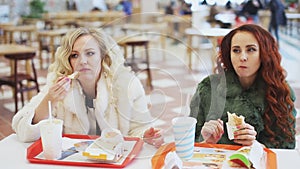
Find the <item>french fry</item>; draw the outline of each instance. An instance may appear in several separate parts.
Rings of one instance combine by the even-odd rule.
[[[68,78],[73,79],[77,79],[79,77],[79,73],[80,72],[76,71],[72,74],[67,76]]]

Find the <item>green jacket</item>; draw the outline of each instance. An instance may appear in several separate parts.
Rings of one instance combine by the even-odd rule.
[[[228,121],[227,112],[234,113],[238,115],[243,115],[245,118],[245,122],[255,127],[257,133],[256,140],[271,148],[275,148],[274,143],[268,141],[266,132],[264,128],[263,114],[266,106],[265,91],[266,86],[264,80],[261,78],[257,78],[253,85],[248,90],[243,90],[238,79],[236,74],[232,72],[226,72],[225,75],[219,74],[210,75],[197,85],[198,87],[192,99],[190,106],[191,111],[189,116],[195,117],[197,120],[195,135],[195,141],[198,142],[203,141],[201,134],[201,129],[205,122],[213,119],[215,120],[219,118],[224,121],[224,133],[218,143],[223,144],[237,144],[232,141],[234,140],[229,140],[227,134],[226,122]],[[283,134],[276,138],[280,143],[280,148],[295,148],[295,136],[293,142],[286,142],[286,136]],[[295,96],[291,88],[291,97],[294,102]],[[293,115],[296,116],[296,109],[293,110]],[[274,128],[274,130],[279,130],[279,128]],[[274,121],[276,120],[274,116]]]

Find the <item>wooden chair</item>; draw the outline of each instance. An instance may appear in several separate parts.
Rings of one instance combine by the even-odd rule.
[[[0,89],[2,85],[6,85],[12,87],[14,92],[15,108],[15,114],[18,110],[18,93],[22,94],[21,95],[22,106],[24,106],[24,96],[23,92],[27,92],[33,90],[37,90],[35,91],[39,92],[39,84],[38,84],[36,71],[33,60],[36,55],[34,51],[33,53],[12,54],[10,54],[4,55],[5,58],[10,60],[12,64],[11,65],[13,70],[11,75],[0,77]],[[25,73],[22,69],[18,68],[18,61],[22,61],[20,60],[30,61],[31,65],[32,73]],[[33,84],[29,84],[29,82],[33,82]]]
[[[152,78],[150,68],[149,54],[148,50],[148,46],[150,41],[147,37],[143,36],[135,36],[137,37],[132,37],[125,39],[118,39],[117,41],[120,46],[124,47],[124,56],[126,60],[126,62],[125,64],[132,67],[132,70],[136,72],[142,70],[136,65],[141,62],[146,64],[146,68],[142,71],[146,71],[147,73],[147,78],[146,85],[152,89],[153,89],[152,82]],[[135,47],[139,47],[138,46],[144,47],[146,56],[146,59],[141,61],[140,62],[137,58],[136,59],[134,54],[135,52]],[[131,58],[127,58],[127,46],[130,46],[132,50],[131,51]]]
[[[39,37],[38,35],[39,52],[40,65],[40,69],[43,69],[43,59],[42,55],[44,50],[47,54],[48,55],[50,55],[50,46],[48,41],[47,43],[47,39],[43,37]],[[47,59],[47,67],[51,62],[51,56],[48,56]]]

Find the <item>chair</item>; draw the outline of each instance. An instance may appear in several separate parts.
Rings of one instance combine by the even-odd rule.
[[[27,92],[33,90],[37,90],[38,93],[39,91],[39,85],[37,79],[36,69],[35,68],[33,59],[35,56],[35,52],[31,53],[13,54],[10,54],[4,55],[5,58],[10,60],[12,64],[10,65],[14,68],[11,69],[13,70],[11,75],[7,76],[0,77],[0,87],[1,89],[2,85],[6,85],[12,87],[14,92],[15,108],[15,114],[18,110],[18,93],[22,94],[21,95],[22,106],[24,106],[24,97],[23,92]],[[18,68],[18,61],[22,61],[20,60],[30,61],[29,64],[31,61],[31,65],[32,73],[29,73],[27,69],[27,73],[20,71],[23,69]],[[35,84],[29,84],[29,82],[33,82]]]
[[[152,82],[152,78],[150,69],[150,65],[148,49],[148,45],[150,40],[146,37],[142,36],[135,36],[137,37],[132,37],[127,39],[123,39],[117,40],[119,45],[123,47],[124,47],[124,56],[126,60],[126,62],[125,64],[132,67],[132,70],[136,72],[140,70],[140,68],[138,68],[137,64],[139,61],[135,57],[134,52],[135,54],[135,47],[141,46],[144,47],[146,56],[146,59],[141,61],[141,62],[146,63],[146,68],[144,69],[147,73],[147,78],[146,85],[152,89],[153,89]],[[131,49],[132,55],[129,61],[127,57],[127,46],[131,46]]]
[[[48,43],[46,38],[38,36],[39,52],[40,65],[40,69],[43,69],[43,58],[42,56],[44,50],[47,54],[47,56],[50,52],[50,47],[49,43]],[[51,62],[51,58],[50,57],[52,56],[48,56],[47,58],[48,66]]]

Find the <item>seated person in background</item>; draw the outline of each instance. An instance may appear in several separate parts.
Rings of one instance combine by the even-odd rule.
[[[124,59],[118,46],[115,41],[104,32],[98,29],[90,28],[78,28],[67,33],[62,40],[61,45],[56,51],[54,63],[49,68],[49,72],[47,76],[47,83],[43,90],[39,93],[13,117],[12,127],[21,141],[27,142],[36,140],[40,137],[39,128],[39,122],[44,119],[48,119],[48,101],[52,102],[52,117],[64,120],[63,129],[63,133],[72,134],[83,134],[100,135],[101,131],[107,128],[114,128],[120,130],[124,136],[128,136],[143,137],[145,142],[159,147],[163,143],[159,130],[149,127],[153,121],[147,106],[147,101],[143,87],[139,80],[129,68],[124,66]],[[77,71],[79,75],[75,80],[67,76]]]
[[[180,14],[183,15],[191,15],[192,14],[191,7],[192,5],[187,3],[183,0],[181,0],[180,3]]]
[[[169,5],[166,6],[165,10],[165,14],[174,15],[175,2],[174,1],[170,1]]]
[[[247,2],[242,9],[241,14],[247,17],[247,20],[252,20],[255,24],[259,24],[259,17],[258,13],[259,9],[262,9],[263,7],[260,1],[261,0],[248,0]]]
[[[218,74],[211,75],[198,84],[198,88],[191,101],[190,107],[191,111],[190,116],[197,118],[195,137],[197,142],[203,141],[208,143],[235,144],[246,146],[252,145],[255,140],[269,148],[284,148],[291,149],[295,148],[295,121],[296,111],[294,107],[295,95],[286,80],[286,73],[281,64],[281,57],[275,40],[270,33],[258,25],[250,24],[245,24],[233,30],[223,38],[220,47],[220,51],[218,57],[220,63],[218,66]],[[245,117],[245,123],[237,127],[238,129],[234,134],[234,140],[228,140],[227,129],[225,123],[228,121],[227,112],[235,113]]]
[[[214,3],[210,8],[208,22],[216,22],[215,16],[220,12],[218,11],[216,3]]]
[[[123,8],[123,12],[127,15],[131,15],[132,13],[132,4],[131,0],[123,0],[119,2],[121,4]]]
[[[94,0],[92,1],[93,5],[92,11],[107,11],[107,9],[108,11],[107,6],[104,0]]]

